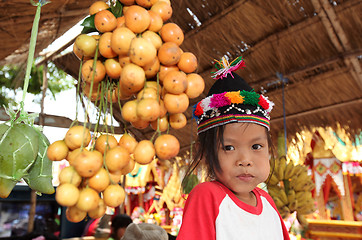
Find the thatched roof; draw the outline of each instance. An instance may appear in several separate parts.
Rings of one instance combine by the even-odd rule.
[[[30,0],[6,0],[0,2],[1,21],[0,26],[1,45],[0,46],[0,64],[3,65],[11,63],[19,64],[25,62],[28,56],[28,49],[31,32],[32,27],[36,10],[36,7],[31,5]],[[50,3],[45,5],[41,8],[41,16],[38,35],[36,52],[39,52],[50,45],[55,40],[62,35],[83,18],[89,14],[89,6],[95,1],[91,0],[78,1],[76,0],[54,0]]]
[[[302,129],[318,126],[335,126],[339,122],[351,134],[361,131],[362,107],[362,72],[361,67],[362,45],[362,0],[341,0],[337,1],[319,0],[257,0],[253,1],[239,0],[225,0],[221,1],[209,0],[200,1],[188,0],[171,0],[173,11],[172,21],[179,25],[185,33],[185,40],[181,47],[184,51],[191,51],[198,57],[199,65],[197,72],[204,77],[206,84],[205,95],[214,81],[210,76],[213,69],[213,60],[226,55],[231,59],[242,55],[246,62],[246,68],[237,72],[257,91],[265,93],[276,105],[271,115],[271,127],[273,136],[283,128],[283,99],[284,97],[287,132],[289,138]],[[2,13],[3,19],[0,33],[3,40],[0,53],[0,61],[16,61],[17,58],[6,57],[13,52],[22,54],[30,35],[31,24],[35,10],[32,6],[28,7],[28,1],[13,1],[0,2],[0,7],[12,13]],[[38,50],[43,48],[87,14],[87,9],[93,1],[58,0],[46,5],[42,13],[42,30],[39,35]],[[183,152],[188,150],[191,139],[195,139],[196,124],[191,118],[191,107],[199,98],[191,102],[187,112],[188,126],[183,129],[171,132],[180,140]],[[77,78],[79,61],[71,54],[54,59],[55,63]],[[150,128],[143,130],[131,129],[138,138],[150,138],[154,132]],[[281,73],[288,80],[283,88],[277,73]],[[121,121],[120,114],[116,110],[115,117]]]

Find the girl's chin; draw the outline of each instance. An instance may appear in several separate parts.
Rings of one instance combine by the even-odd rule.
[[[232,188],[229,189],[236,195],[244,195],[246,196],[255,189],[256,186],[252,185],[251,187],[250,185],[246,186],[245,185],[243,186],[239,186]]]

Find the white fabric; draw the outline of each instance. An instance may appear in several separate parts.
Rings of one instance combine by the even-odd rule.
[[[227,194],[219,206],[219,214],[216,220],[216,240],[239,239],[258,240],[262,239],[275,240],[283,239],[283,234],[280,219],[277,213],[267,200],[262,196],[261,199],[263,208],[260,215],[256,215],[248,212],[237,206]],[[239,228],[234,228],[236,224]]]

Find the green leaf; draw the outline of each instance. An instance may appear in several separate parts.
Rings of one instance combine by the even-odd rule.
[[[94,22],[95,14],[94,14],[90,16],[84,19],[84,20],[81,24],[81,26],[87,27],[91,27],[95,28]]]
[[[85,19],[84,20],[81,24],[84,28],[83,27],[82,34],[84,30],[85,31],[86,28],[87,33],[92,32],[94,32],[98,30],[95,27],[94,21],[95,15],[96,14],[94,14],[90,16]]]
[[[98,32],[95,28],[85,27],[84,27],[81,32],[81,34],[86,34],[94,32]]]
[[[115,6],[111,6],[111,11],[116,18],[121,17],[123,14],[123,5],[118,1],[117,0]]]

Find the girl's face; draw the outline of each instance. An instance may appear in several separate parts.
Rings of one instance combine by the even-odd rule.
[[[224,140],[224,147],[220,144],[218,147],[218,157],[221,169],[220,173],[216,170],[215,174],[217,180],[221,182],[233,192],[242,201],[248,202],[252,199],[251,192],[259,183],[263,182],[267,179],[270,170],[269,159],[269,153],[267,133],[265,127],[256,124],[240,123],[232,123],[225,126],[223,138]]]

